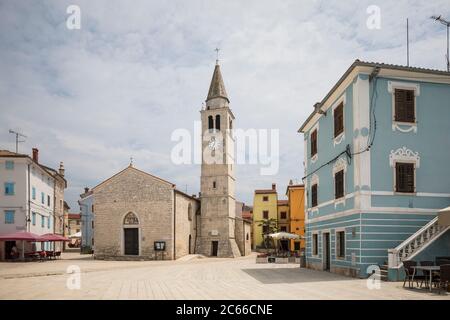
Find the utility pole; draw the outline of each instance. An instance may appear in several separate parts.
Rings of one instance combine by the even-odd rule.
[[[16,149],[15,152],[18,153],[18,144],[21,143],[26,141],[24,140],[19,140],[19,137],[26,138],[28,138],[25,135],[19,132],[15,131],[11,129],[10,128],[9,133],[14,134],[15,134],[16,137],[15,138]]]
[[[443,19],[441,15],[437,16],[433,16],[430,18],[438,22],[439,22],[447,27],[447,52],[446,57],[447,67],[447,71],[450,72],[450,58],[449,41],[449,37],[450,21]]]

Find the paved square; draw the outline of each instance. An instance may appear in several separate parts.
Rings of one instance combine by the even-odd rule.
[[[354,279],[323,272],[301,269],[296,265],[255,264],[255,254],[248,257],[236,259],[191,258],[187,257],[177,261],[151,261],[141,262],[92,260],[91,256],[81,256],[77,254],[65,254],[62,260],[56,261],[25,263],[0,263],[0,299],[214,299],[244,299],[265,300],[290,299],[450,299],[449,295],[440,295],[417,289],[411,290],[402,288],[402,283],[393,283],[381,282],[381,290],[369,290],[366,285],[366,280]],[[81,290],[69,290],[66,285],[69,276],[66,271],[69,265],[78,265],[81,270]]]

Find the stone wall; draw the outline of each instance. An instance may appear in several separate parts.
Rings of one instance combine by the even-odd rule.
[[[130,259],[155,259],[154,241],[166,241],[165,259],[173,259],[173,235],[174,225],[173,221],[174,197],[173,185],[130,166],[126,169],[94,188],[94,221],[95,257],[99,259],[129,257],[124,255],[124,232],[123,219],[128,212],[132,212],[139,218],[139,256],[129,256]]]
[[[175,190],[175,204],[176,202],[175,219],[176,223],[175,226],[175,258],[177,259],[191,253],[194,253],[195,249],[195,240],[197,231],[196,220],[196,214],[200,207],[199,201],[185,195]]]

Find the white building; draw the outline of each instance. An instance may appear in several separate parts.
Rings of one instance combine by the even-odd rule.
[[[64,169],[61,162],[59,171],[46,167],[39,163],[37,149],[33,149],[33,157],[24,154],[20,154],[0,149],[0,235],[21,231],[26,231],[41,235],[49,233],[60,233],[62,217],[63,192],[66,184],[64,177]],[[0,259],[8,258],[15,241],[0,242]],[[32,250],[32,244],[27,244],[24,251]],[[49,249],[49,243],[43,243],[44,249]],[[17,249],[21,250],[21,246],[17,245]],[[39,245],[37,249],[41,249]]]

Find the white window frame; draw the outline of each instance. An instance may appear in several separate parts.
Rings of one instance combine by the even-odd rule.
[[[420,96],[420,85],[416,83],[403,82],[389,81],[388,84],[388,92],[391,93],[392,99],[392,130],[395,131],[397,130],[404,133],[412,132],[417,133],[417,97]],[[414,91],[415,100],[414,101],[414,106],[415,122],[412,123],[408,122],[395,121],[395,89],[411,90]]]
[[[346,232],[345,228],[336,228],[335,231],[335,259],[338,260],[346,260],[347,253]],[[338,256],[338,239],[337,237],[339,232],[343,232],[344,234],[344,257],[342,257]]]
[[[347,165],[347,161],[345,158],[341,157],[335,163],[333,167],[332,173],[333,177],[332,176],[333,182],[333,188],[334,192],[333,195],[335,210],[339,204],[341,204],[345,205],[346,201],[346,181]],[[342,197],[337,199],[335,198],[336,192],[335,177],[336,173],[337,173],[343,170],[344,171],[343,184],[344,190],[343,195]]]
[[[417,169],[420,168],[420,157],[419,152],[415,152],[409,149],[405,146],[404,146],[394,151],[395,150],[391,150],[389,157],[390,166],[392,167],[393,177],[393,191],[395,195],[415,195],[417,192]],[[414,193],[397,192],[396,187],[396,163],[409,163],[414,164]]]
[[[333,132],[332,130],[333,138],[333,143],[334,147],[337,145],[341,144],[341,142],[345,140],[345,130],[346,126],[345,119],[346,99],[346,94],[344,93],[335,103],[332,107],[333,125]],[[341,133],[336,137],[334,137],[334,117],[335,109],[342,103],[343,105],[343,127],[344,129],[342,133]]]

